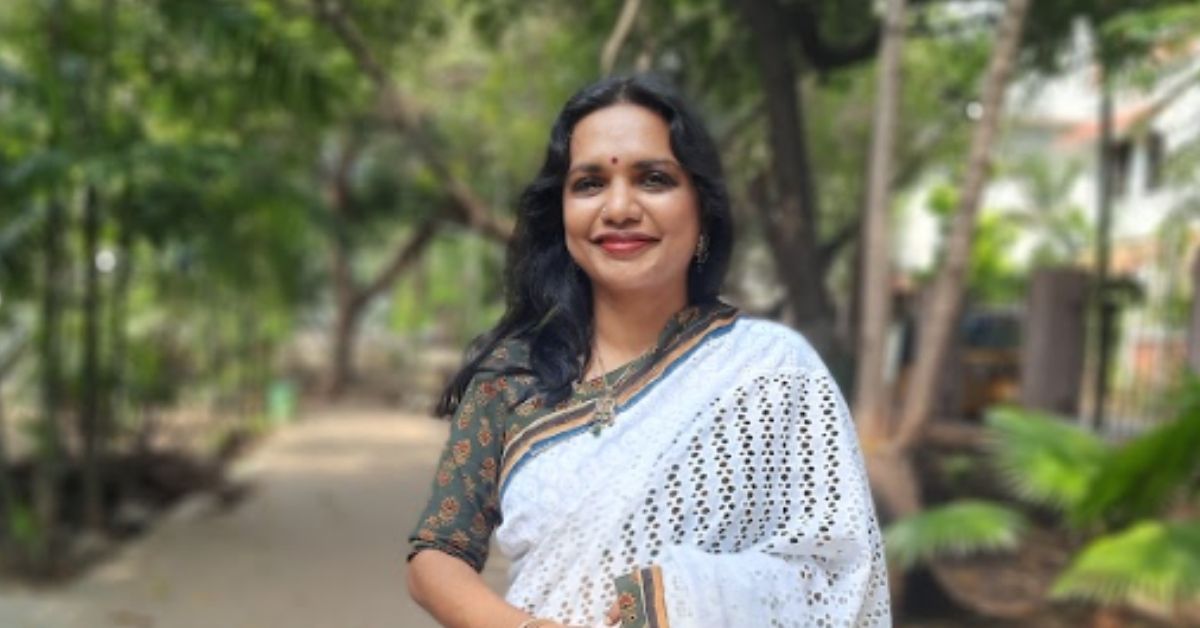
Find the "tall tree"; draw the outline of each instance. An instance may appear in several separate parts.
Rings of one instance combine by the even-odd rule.
[[[60,505],[59,484],[63,469],[65,453],[59,423],[63,389],[62,334],[63,297],[66,286],[66,253],[62,235],[66,225],[66,210],[62,200],[61,182],[55,181],[51,185],[45,206],[46,216],[43,226],[42,307],[40,323],[41,407],[42,414],[39,432],[39,452],[34,495],[34,509],[39,531],[32,559],[37,568],[52,572],[58,561],[58,516]],[[67,78],[61,72],[66,47],[64,18],[70,8],[66,0],[59,0],[48,5],[39,20],[45,27],[45,62],[49,69],[45,83],[45,99],[50,112],[49,149],[57,149],[65,134]]]
[[[356,285],[351,272],[348,243],[344,233],[335,233],[333,247],[333,277],[336,311],[330,342],[331,360],[324,387],[327,396],[336,397],[342,394],[353,375],[353,348],[363,312],[367,306],[384,293],[411,267],[432,239],[442,221],[460,223],[498,241],[506,241],[513,229],[510,219],[496,216],[480,196],[457,175],[448,157],[437,144],[431,131],[437,123],[427,118],[409,95],[399,88],[353,17],[341,3],[324,0],[312,0],[312,16],[334,35],[375,90],[382,124],[405,137],[426,168],[435,176],[447,199],[444,211],[428,217],[418,224],[407,239],[397,244],[387,264],[362,286]],[[326,198],[335,220],[344,224],[354,201],[347,174],[357,152],[351,144],[342,151],[339,163],[328,178]]]
[[[101,341],[101,299],[98,260],[100,234],[104,221],[102,202],[97,186],[89,183],[84,190],[82,230],[82,260],[84,267],[84,297],[81,305],[83,321],[83,356],[80,368],[80,383],[82,392],[79,408],[79,428],[83,438],[84,487],[83,494],[84,525],[96,531],[104,528],[102,458],[106,451],[108,426],[106,425],[108,396],[102,388],[100,347]],[[105,0],[101,8],[100,26],[102,40],[89,64],[88,88],[81,97],[80,114],[83,120],[89,152],[98,153],[107,143],[107,110],[109,67],[115,35],[116,0]]]
[[[918,333],[917,359],[896,430],[886,445],[868,453],[868,463],[874,468],[884,506],[895,517],[907,516],[920,510],[920,493],[912,467],[911,452],[930,417],[935,390],[942,370],[943,361],[952,333],[957,327],[957,315],[964,291],[964,284],[982,191],[988,178],[991,152],[999,122],[1004,93],[1013,72],[1021,40],[1021,33],[1031,0],[1009,0],[1000,23],[986,74],[983,78],[982,115],[974,130],[960,194],[941,267],[938,271]]]
[[[886,438],[890,397],[884,378],[887,332],[891,317],[892,285],[890,267],[889,219],[897,121],[901,91],[901,64],[906,23],[906,0],[888,0],[886,7],[884,33],[877,66],[877,83],[866,207],[860,246],[863,274],[861,285],[862,316],[857,351],[858,356],[853,409],[866,448],[872,449]]]
[[[805,75],[811,70],[825,72],[869,60],[878,43],[878,30],[870,17],[864,34],[849,45],[829,44],[823,35],[818,11],[809,3],[786,5],[775,0],[745,0],[736,3],[752,38],[767,115],[771,156],[771,197],[768,203],[759,203],[760,217],[773,255],[778,277],[785,287],[793,322],[823,354],[832,355],[837,347],[834,331],[834,305],[825,281],[829,260],[819,246],[821,212],[818,203],[819,196],[809,151],[803,92]],[[798,48],[804,56],[797,62],[792,52]]]

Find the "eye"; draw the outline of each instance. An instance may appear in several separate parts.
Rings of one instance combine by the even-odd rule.
[[[571,184],[570,189],[573,193],[586,194],[592,193],[603,187],[603,182],[595,177],[582,177]]]
[[[675,181],[671,176],[662,171],[656,170],[646,172],[642,179],[643,186],[652,189],[664,189],[674,187]]]

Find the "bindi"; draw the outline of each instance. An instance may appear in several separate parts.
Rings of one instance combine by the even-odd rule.
[[[611,164],[615,165],[618,164],[619,161],[617,157],[616,156],[612,156],[614,157],[611,157]]]

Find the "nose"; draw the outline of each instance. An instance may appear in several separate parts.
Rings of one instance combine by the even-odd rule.
[[[617,225],[640,222],[642,215],[642,208],[632,192],[631,186],[625,181],[619,179],[612,182],[609,188],[609,193],[602,217],[606,224]]]

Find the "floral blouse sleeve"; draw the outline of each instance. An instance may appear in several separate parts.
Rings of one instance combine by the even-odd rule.
[[[410,538],[411,549],[409,559],[424,549],[435,549],[463,560],[477,571],[481,571],[487,558],[491,533],[500,522],[497,483],[503,443],[503,428],[504,406],[509,395],[499,394],[508,389],[507,378],[482,373],[473,379],[451,421],[451,432],[436,468],[431,497]]]

